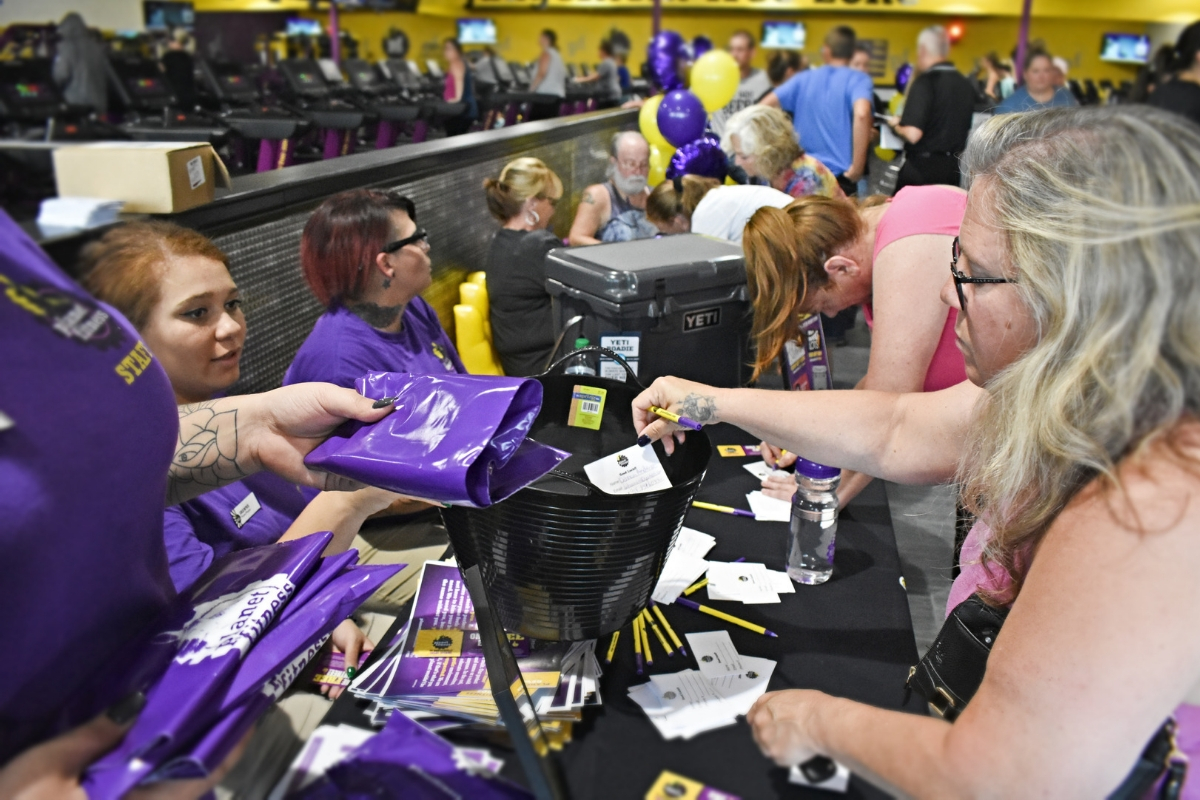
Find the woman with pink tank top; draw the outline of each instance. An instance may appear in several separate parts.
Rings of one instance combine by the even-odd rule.
[[[754,302],[754,328],[757,350],[755,378],[776,360],[787,339],[793,338],[799,314],[822,312],[830,316],[859,304],[873,333],[868,372],[856,388],[894,392],[938,391],[966,380],[963,357],[955,345],[954,326],[958,313],[942,304],[938,294],[945,277],[947,259],[966,206],[966,192],[953,186],[906,187],[892,199],[874,197],[859,205],[817,196],[801,198],[784,209],[762,208],[749,220],[743,237],[749,285]],[[873,479],[868,474],[843,472],[838,495],[843,507]],[[790,476],[779,475],[764,480],[764,492],[780,499],[789,499],[796,488]],[[770,465],[788,466],[795,458],[764,442],[764,458]]]
[[[995,118],[977,129],[962,160],[971,188],[959,236],[951,250],[942,300],[958,312],[955,333],[970,380],[934,393],[776,392],[718,388],[662,377],[633,402],[638,433],[672,451],[677,427],[648,412],[660,406],[704,423],[728,422],[810,459],[905,483],[958,482],[964,503],[980,520],[965,543],[951,607],[978,592],[985,603],[1010,609],[988,655],[981,685],[954,722],[882,709],[803,688],[765,694],[747,714],[753,736],[766,755],[785,767],[824,754],[895,795],[915,797],[1200,797],[1200,775],[1184,776],[1177,793],[1124,784],[1149,742],[1174,721],[1174,765],[1200,760],[1200,332],[1200,130],[1180,117],[1152,109],[1116,107],[1047,110]],[[948,675],[969,666],[945,659],[939,665]],[[1158,753],[1149,771],[1153,781],[1167,759]]]

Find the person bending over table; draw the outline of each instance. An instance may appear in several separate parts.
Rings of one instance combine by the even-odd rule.
[[[798,141],[796,132],[787,116],[777,108],[760,105],[752,105],[736,113],[728,120],[722,142],[723,149],[728,153],[733,153],[736,165],[744,169],[749,176],[762,179],[772,187],[795,198],[811,195],[839,198],[846,197],[835,176],[823,163],[805,152]]]
[[[1200,753],[1200,500],[1200,221],[1200,130],[1180,117],[1150,109],[1117,106],[998,116],[978,130],[963,158],[971,192],[941,299],[960,312],[955,330],[970,381],[933,393],[781,392],[719,389],[662,377],[634,401],[634,419],[642,435],[672,448],[676,428],[647,413],[651,403],[706,423],[726,421],[782,444],[807,458],[909,483],[960,481],[962,501],[978,516],[949,605],[979,590],[989,604],[1012,607],[992,649],[979,690],[956,722],[883,710],[805,689],[767,693],[747,715],[760,749],[782,766],[824,753],[894,794],[919,797],[1104,797],[1121,783],[1153,734],[1172,713],[1179,725],[1176,741],[1194,765]]]
[[[130,223],[113,228],[82,251],[80,268],[83,286],[96,298],[113,306],[128,319],[166,372],[178,405],[204,403],[224,394],[238,379],[246,329],[238,288],[229,274],[227,256],[204,235],[168,222],[154,221]],[[354,492],[321,492],[311,499],[296,486],[269,472],[252,475],[165,510],[164,533],[170,574],[176,590],[182,592],[206,571],[215,559],[235,551],[331,530],[335,535],[323,555],[346,551],[367,517],[405,499],[399,495],[370,487]],[[353,660],[370,645],[354,622],[346,619],[332,634],[333,645]],[[331,694],[334,698],[342,691],[338,686]]]
[[[167,374],[120,312],[97,301],[59,270],[10,218],[0,212],[0,285],[0,340],[21,343],[0,352],[0,410],[0,542],[5,554],[0,571],[0,647],[23,656],[11,660],[0,695],[0,797],[84,797],[79,780],[88,766],[122,740],[145,703],[129,670],[115,671],[116,663],[143,647],[153,622],[175,597],[163,540],[162,509],[265,469],[290,481],[323,489],[359,488],[341,478],[308,469],[302,459],[346,419],[374,422],[391,412],[350,390],[315,383],[176,407]],[[166,782],[130,793],[129,797],[190,798],[204,795],[221,776],[203,780]],[[226,446],[194,459],[199,444],[216,439]]]
[[[898,392],[936,391],[960,383],[966,377],[962,355],[955,345],[956,310],[946,308],[938,298],[938,289],[944,281],[946,257],[958,232],[967,196],[960,188],[937,186],[906,188],[889,201],[877,196],[858,205],[820,197],[802,198],[784,209],[763,208],[751,217],[744,234],[748,284],[754,307],[753,331],[757,345],[754,378],[773,366],[787,341],[796,338],[800,314],[821,312],[829,317],[858,304],[873,332],[867,373],[856,388]],[[843,473],[839,497],[844,506],[871,481],[870,474]],[[790,499],[796,487],[790,475],[773,475],[763,482],[766,493],[780,499]],[[763,454],[768,464],[791,465],[796,455],[782,455],[776,443],[764,443]]]
[[[691,232],[741,242],[746,222],[760,207],[769,206],[782,208],[792,202],[792,197],[768,186],[748,185],[722,185],[717,180],[694,175],[685,175],[677,181],[664,181],[652,191],[647,202],[647,218],[664,234]]]
[[[545,256],[552,248],[564,246],[562,242],[549,228],[563,191],[561,179],[539,159],[522,157],[508,163],[497,178],[485,179],[484,186],[489,212],[503,225],[492,237],[486,265],[488,299],[494,344],[506,376],[527,376],[542,373],[554,344],[555,338],[551,299],[545,288]]]
[[[591,185],[585,189],[569,234],[569,243],[574,246],[652,238],[659,232],[645,217],[645,206],[648,193],[647,180],[649,169],[649,145],[640,133],[628,131],[614,135],[610,143],[608,177],[606,183]]]
[[[283,377],[283,385],[320,380],[349,388],[367,372],[396,372],[416,374],[467,373],[432,307],[420,295],[432,282],[427,232],[417,226],[415,204],[402,194],[372,190],[352,190],[332,196],[319,206],[305,225],[301,241],[301,265],[306,282],[316,298],[326,307]],[[406,563],[407,567],[385,583],[364,607],[396,613],[414,592],[423,561],[439,557],[449,540],[442,524],[426,503],[408,504],[392,509],[401,513],[419,511],[421,516],[408,517],[388,530],[371,530],[356,537],[354,545],[366,563]]]

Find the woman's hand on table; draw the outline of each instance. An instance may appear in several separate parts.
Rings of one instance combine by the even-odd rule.
[[[764,441],[760,443],[760,449],[763,459],[767,466],[776,469],[785,469],[791,466],[797,461],[797,455],[770,444]]]
[[[717,390],[710,386],[673,377],[660,377],[653,382],[651,386],[635,398],[632,405],[635,428],[639,435],[639,444],[643,445],[661,439],[667,455],[673,453],[675,441],[683,442],[685,437],[683,428],[656,415],[649,410],[651,406],[656,406],[705,425],[718,423],[716,396]]]
[[[797,488],[794,477],[789,473],[775,473],[770,475],[761,482],[763,495],[776,499],[790,502]]]
[[[766,693],[757,700],[747,715],[755,741],[766,756],[780,766],[788,767],[802,763],[821,753],[814,736],[815,714],[820,704],[833,698],[818,691],[793,689]]]
[[[335,628],[330,639],[335,651],[343,653],[345,666],[357,670],[362,652],[374,649],[374,645],[352,619],[346,619]],[[332,686],[325,684],[320,687],[321,693],[336,701],[346,688],[339,686]]]

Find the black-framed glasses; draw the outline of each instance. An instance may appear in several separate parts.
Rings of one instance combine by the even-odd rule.
[[[956,268],[961,254],[960,238],[956,236],[952,243],[952,258],[950,269],[960,303],[960,309],[965,312],[967,301],[962,286],[966,284],[994,284],[1015,283],[1014,279],[1002,278],[980,278],[967,276]]]
[[[382,252],[387,253],[394,253],[406,246],[423,242],[427,244],[428,240],[428,233],[425,229],[418,227],[412,235],[389,243],[382,248]]]

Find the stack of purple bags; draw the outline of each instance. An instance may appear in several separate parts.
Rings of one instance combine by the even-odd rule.
[[[323,532],[292,541],[234,552],[216,561],[202,577],[179,598],[157,626],[159,631],[133,665],[134,686],[146,693],[146,706],[130,731],[118,747],[93,765],[85,777],[85,787],[92,800],[120,797],[136,786],[164,780],[205,777],[217,768],[261,716],[313,658],[337,626],[403,565],[356,566],[357,550],[320,558],[333,535]]]
[[[363,396],[376,400],[393,397],[395,410],[377,423],[348,422],[306,457],[306,465],[402,494],[452,505],[485,507],[505,499],[553,469],[571,454],[526,438],[542,404],[542,385],[531,379],[456,374],[414,375],[403,373],[369,373],[355,383]]]

